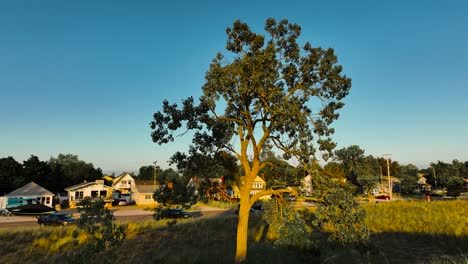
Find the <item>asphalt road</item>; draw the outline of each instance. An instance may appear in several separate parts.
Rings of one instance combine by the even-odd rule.
[[[13,230],[30,229],[41,228],[37,223],[37,219],[33,216],[10,216],[8,217],[0,216],[0,230]],[[120,209],[113,209],[116,222],[121,224],[128,223],[133,223],[149,221],[154,221],[152,212],[143,210],[119,208]],[[194,216],[197,217],[207,218],[210,217],[217,217],[223,215],[234,215],[234,210],[212,209],[202,208],[202,210],[197,212],[193,212]],[[76,211],[68,211],[68,213],[76,214]]]

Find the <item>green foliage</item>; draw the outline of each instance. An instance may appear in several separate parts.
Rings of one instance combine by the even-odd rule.
[[[348,94],[351,87],[351,79],[344,74],[333,49],[325,49],[314,47],[308,42],[301,48],[297,41],[301,33],[301,27],[284,19],[279,22],[269,17],[265,24],[266,35],[253,32],[246,23],[237,20],[227,30],[227,56],[218,53],[212,62],[208,71],[205,75],[205,82],[202,88],[202,94],[196,104],[192,96],[184,100],[181,107],[165,100],[161,111],[155,113],[150,124],[152,138],[155,143],[164,144],[174,140],[174,133],[184,126],[186,130],[194,130],[190,157],[214,155],[218,153],[229,152],[239,160],[245,174],[246,185],[241,184],[240,175],[233,173],[241,192],[241,209],[246,207],[251,198],[247,196],[252,181],[267,164],[261,160],[260,154],[268,139],[283,153],[285,160],[295,156],[300,162],[307,163],[320,151],[323,159],[327,160],[336,145],[330,136],[335,132],[331,125],[339,116],[338,112],[344,105],[343,100]],[[239,241],[235,262],[241,262],[245,260],[247,237],[241,233],[246,229],[239,228]],[[247,217],[243,217],[246,211],[240,210],[240,226],[247,226]],[[206,166],[201,161],[197,166]]]
[[[369,156],[364,158],[362,162],[358,163],[356,167],[356,173],[357,175],[356,180],[358,184],[366,190],[368,196],[373,188],[376,185],[379,180],[378,172],[379,174],[378,168],[376,168],[376,163],[372,156]]]
[[[417,183],[418,179],[418,169],[415,165],[411,164],[407,165],[400,166],[400,169],[396,177],[400,178],[401,182],[400,184],[401,192],[404,193],[409,194],[407,193],[412,193],[417,189],[418,185]]]
[[[21,176],[22,174],[22,165],[16,161],[13,157],[9,156],[9,157],[0,159],[0,182],[1,182],[0,186],[2,194],[10,192],[17,188],[21,187],[21,186],[24,181]]]
[[[330,240],[340,243],[343,245],[350,244],[363,244],[367,242],[369,238],[369,231],[364,222],[366,213],[364,209],[361,208],[355,200],[352,195],[340,188],[329,191],[324,197],[324,203],[319,206],[316,212],[316,220],[312,223],[325,231],[331,232]]]
[[[165,184],[169,182],[173,182],[180,181],[182,180],[179,174],[171,168],[166,169],[164,170],[157,166],[156,169],[156,179],[159,184]],[[143,166],[139,168],[139,172],[137,178],[139,180],[154,180],[155,173],[153,164],[148,166]]]
[[[442,188],[447,188],[447,194],[455,197],[460,195],[463,185],[463,178],[468,170],[468,169],[465,165],[457,160],[453,160],[451,164],[440,161],[436,163],[431,163],[432,170],[429,169],[429,173],[427,175],[428,180],[433,187]]]
[[[179,182],[177,183],[173,183],[170,187],[167,185],[160,186],[153,195],[153,199],[160,204],[155,208],[154,219],[157,220],[167,218],[168,214],[168,209],[174,207],[179,208],[179,207],[183,208],[188,209],[197,202],[197,197],[195,194],[195,190],[193,186],[187,186]],[[176,218],[168,222],[168,226],[174,226],[177,222]]]
[[[165,207],[171,207],[176,206],[188,209],[197,202],[197,197],[195,196],[194,187],[186,186],[181,183],[174,183],[171,188],[167,185],[163,185],[158,188],[153,195],[153,199],[160,204]]]
[[[357,185],[356,175],[356,171],[357,165],[361,162],[364,157],[364,153],[365,151],[356,145],[354,145],[347,147],[334,151],[335,156],[335,160],[339,161],[343,167],[345,172],[346,178],[353,184]]]
[[[264,210],[263,219],[269,224],[270,232],[277,235],[277,240],[274,242],[275,246],[290,248],[288,247],[303,249],[311,249],[314,245],[310,239],[310,233],[305,222],[294,209],[293,209],[279,199],[273,198],[263,203],[262,207]]]
[[[90,238],[86,243],[80,244],[78,240],[79,233],[77,229],[74,234],[74,246],[76,250],[71,252],[68,257],[68,261],[71,263],[87,263],[91,257],[101,253],[102,251],[110,249],[122,243],[126,237],[126,226],[122,225],[118,225],[114,223],[115,218],[110,210],[105,207],[105,202],[100,199],[93,200],[89,198],[85,198],[80,204],[78,211],[81,213],[78,222],[78,229],[82,230],[88,234]]]

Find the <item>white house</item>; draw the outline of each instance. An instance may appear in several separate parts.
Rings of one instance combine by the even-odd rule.
[[[132,200],[138,205],[153,205],[157,204],[153,198],[155,187],[154,185],[135,185],[132,189]]]
[[[312,194],[313,189],[312,182],[312,177],[311,175],[307,175],[301,180],[300,191],[302,193],[306,196],[311,196]]]
[[[266,184],[265,180],[261,177],[257,175],[252,184],[250,191],[250,196],[252,196],[261,191],[266,190]],[[232,195],[235,198],[240,198],[241,195],[238,187],[235,183],[233,186]],[[240,179],[243,184],[246,176],[241,176]],[[263,196],[259,198],[262,199],[267,199],[270,197],[268,196]]]
[[[75,207],[77,203],[84,199],[85,197],[96,198],[101,198],[111,202],[112,187],[104,185],[104,180],[97,180],[94,182],[84,182],[64,189],[68,192],[68,197],[69,205],[71,208]]]
[[[114,191],[118,191],[122,194],[130,194],[135,185],[135,181],[131,175],[127,173],[113,179],[113,181],[112,186]]]
[[[48,190],[33,182],[31,182],[5,195],[7,199],[7,203],[6,207],[14,207],[29,204],[42,204],[47,206],[52,207],[52,202],[54,194]]]

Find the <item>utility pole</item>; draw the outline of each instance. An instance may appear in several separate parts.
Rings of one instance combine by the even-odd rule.
[[[154,171],[153,184],[153,188],[154,186],[153,190],[155,193],[156,189],[156,177],[157,165],[156,167],[157,161],[154,161]]]
[[[153,196],[156,191],[156,177],[157,165],[156,167],[157,161],[154,161],[154,169],[153,184]],[[154,200],[154,207],[156,207],[156,200]]]
[[[382,170],[382,166],[379,165],[380,171],[380,188],[379,188],[383,193],[383,189],[382,174],[383,176]]]
[[[391,154],[383,154],[384,158],[385,156],[387,160],[387,170],[388,182],[389,194],[391,200],[392,197],[392,186],[390,174],[390,161],[389,156],[390,158]]]
[[[437,191],[437,180],[434,167],[432,167],[433,173],[435,184],[435,188]]]

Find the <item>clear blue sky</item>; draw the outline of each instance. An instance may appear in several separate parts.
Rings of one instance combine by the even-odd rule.
[[[186,138],[165,146],[151,143],[149,124],[153,113],[161,108],[163,99],[174,101],[193,95],[197,98],[210,62],[218,51],[224,52],[226,39],[225,30],[236,18],[246,22],[257,32],[263,32],[264,21],[269,17],[278,19],[286,18],[302,26],[301,42],[309,41],[314,45],[334,48],[347,75],[353,79],[353,86],[340,118],[335,124],[338,148],[356,144],[375,156],[391,152],[393,160],[424,166],[434,161],[468,160],[468,0],[408,1],[217,1],[26,1],[0,1],[0,157],[12,156],[20,163],[34,153],[43,161],[62,152],[75,154],[105,171],[133,171],[156,160],[163,167],[167,167],[167,158],[176,151],[186,149],[191,139]]]

